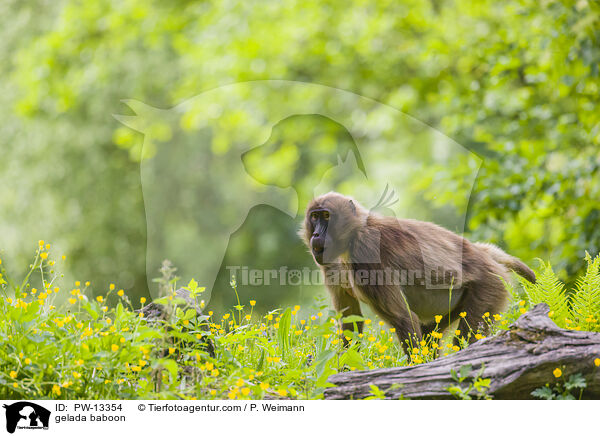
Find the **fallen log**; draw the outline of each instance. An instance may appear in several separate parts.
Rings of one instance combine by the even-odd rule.
[[[451,399],[455,397],[446,389],[453,384],[465,386],[481,373],[479,377],[490,380],[488,394],[495,399],[533,399],[531,392],[547,383],[552,386],[557,382],[568,380],[570,375],[579,373],[584,376],[587,386],[583,391],[583,398],[600,400],[600,368],[595,365],[594,360],[600,357],[600,333],[560,329],[548,316],[549,308],[543,302],[521,316],[508,330],[504,330],[491,337],[480,340],[466,348],[449,356],[440,358],[428,363],[414,366],[339,373],[330,377],[329,381],[336,386],[325,389],[325,399],[361,399],[372,395],[371,385],[375,385],[390,399],[404,398],[411,399]],[[471,365],[466,381],[459,383],[452,378],[451,370],[459,372],[462,366],[467,368]],[[557,368],[563,370],[559,380],[552,373]]]

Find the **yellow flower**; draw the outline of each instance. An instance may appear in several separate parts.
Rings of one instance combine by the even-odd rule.
[[[214,389],[210,390],[210,394],[213,396],[215,396],[217,392],[215,391],[217,390]]]
[[[175,352],[175,348],[171,347],[168,349],[169,354],[173,354]]]
[[[280,389],[278,389],[277,392],[279,395],[286,397],[284,396],[287,396],[287,390],[282,388]]]
[[[11,370],[9,374],[11,378],[16,378],[18,374],[17,372],[13,370],[12,372]]]
[[[251,314],[250,316],[249,314],[245,316],[246,321],[247,320],[250,320],[251,318]]]
[[[135,372],[139,372],[141,371],[141,367],[136,365],[137,366],[132,366],[131,370]]]
[[[440,315],[436,315],[435,317],[435,321],[438,325],[441,322],[442,318],[442,316]]]
[[[72,373],[74,378],[79,379],[77,378],[81,378],[81,374],[78,372],[77,371],[73,371],[73,373]]]
[[[245,383],[243,379],[239,378],[241,379],[239,379],[236,381],[236,385],[240,387],[244,385],[244,383]]]
[[[459,351],[461,349],[457,346],[455,345],[451,347],[453,348],[452,349],[455,351]]]
[[[74,298],[71,298],[68,300],[70,304],[74,304],[78,301]]]
[[[114,344],[111,345],[111,350],[114,352],[118,351],[119,347],[118,345]]]
[[[111,283],[109,286],[109,290],[112,291],[115,289],[115,285]]]
[[[102,302],[103,300],[103,296],[99,295],[101,296],[97,296],[96,299],[98,302]]]
[[[255,300],[250,300],[250,304],[251,306],[255,306],[256,302]]]
[[[466,312],[460,312],[459,315],[461,318],[465,318],[466,316]]]
[[[476,335],[475,333],[475,337],[478,341],[479,340],[483,338],[484,338],[484,336],[478,333]]]
[[[461,331],[457,329],[456,331],[455,329],[455,334],[456,336],[460,336],[461,335]]]
[[[86,287],[89,287],[91,283],[88,281],[86,281],[85,284]]]
[[[26,358],[24,361],[26,365],[28,365],[32,363],[31,359],[30,358]]]
[[[519,302],[519,306],[523,306],[527,303],[523,300],[522,300]]]
[[[18,388],[18,383],[16,382],[14,382],[13,385],[14,388]]]
[[[249,395],[250,391],[250,389],[246,387],[244,388],[242,388],[241,391],[242,395],[246,396]]]
[[[79,282],[81,281],[76,281],[75,284],[76,287],[79,287],[81,283]]]
[[[40,257],[44,260],[46,260],[48,257],[48,253],[46,252],[42,252],[40,255]]]
[[[600,358],[596,358],[594,361],[595,366],[600,367]]]
[[[554,374],[555,378],[557,378],[561,377],[562,373],[561,369],[557,368],[553,371],[553,376]]]
[[[485,312],[482,317],[484,318],[488,318],[490,315],[490,313],[489,312]]]
[[[389,329],[390,333],[395,333],[396,331],[396,329],[392,327],[392,328]]]
[[[52,393],[58,396],[62,395],[61,394],[61,390],[60,386],[56,385],[53,385],[52,389]]]
[[[263,382],[261,382],[259,386],[260,386],[261,389],[265,390],[269,388],[269,383]]]
[[[206,369],[210,371],[211,371],[215,368],[214,367],[213,363],[209,362],[207,362],[206,365]]]
[[[519,309],[520,313],[524,314],[525,313],[527,312],[527,309],[523,307]]]
[[[213,369],[211,372],[211,376],[215,377],[219,375],[219,370],[217,369]]]
[[[299,305],[295,305],[294,307],[294,311],[296,311],[296,312],[300,310],[301,307]]]
[[[229,313],[225,314],[224,314],[222,318],[226,320],[227,319],[231,316],[230,315]]]
[[[79,359],[75,361],[76,365],[80,366],[84,364],[84,361],[81,359]]]
[[[48,250],[52,247],[51,246],[50,244],[46,244],[45,246],[46,250]]]
[[[123,295],[124,297],[124,290],[122,289],[117,292],[118,296],[122,297]]]
[[[38,243],[41,248],[45,243],[44,240],[39,240]]]
[[[498,314],[494,314],[493,316],[496,321],[499,321],[502,317],[502,315]]]
[[[140,303],[143,304],[146,302],[146,298],[145,297],[141,297],[140,299]]]

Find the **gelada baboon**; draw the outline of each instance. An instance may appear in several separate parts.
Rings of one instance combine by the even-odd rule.
[[[509,255],[494,245],[469,241],[460,236],[433,223],[381,216],[364,208],[350,197],[332,192],[314,199],[308,206],[303,227],[300,232],[316,263],[320,266],[335,309],[346,317],[352,314],[361,315],[359,301],[366,303],[384,320],[395,329],[400,342],[405,348],[436,328],[435,315],[441,315],[440,328],[447,328],[451,321],[460,318],[458,329],[466,336],[470,329],[487,331],[482,317],[485,313],[496,314],[504,309],[508,296],[502,279],[509,281],[511,269],[531,282],[535,282],[535,273],[518,259]],[[343,329],[353,330],[353,323],[343,324]],[[466,312],[466,317],[459,317],[460,312]],[[356,326],[362,332],[362,324]]]

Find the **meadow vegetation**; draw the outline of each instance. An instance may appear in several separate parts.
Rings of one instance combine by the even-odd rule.
[[[280,308],[261,314],[255,312],[256,300],[240,301],[235,278],[231,281],[231,292],[236,295],[237,304],[227,313],[213,313],[201,298],[205,289],[193,280],[185,286],[196,303],[191,305],[174,294],[179,285],[172,269],[165,268],[157,282],[164,296],[154,302],[164,306],[167,316],[161,321],[148,320],[133,306],[138,304],[115,284],[107,284],[101,294],[93,282],[79,281],[65,286],[58,271],[66,256],[53,256],[51,244],[41,241],[28,273],[20,283],[9,277],[0,259],[0,341],[0,395],[4,398],[95,399],[254,399],[277,398],[316,399],[322,397],[329,376],[336,372],[420,364],[457,351],[466,346],[466,337],[484,338],[479,332],[451,330],[443,335],[439,328],[414,346],[407,357],[399,347],[394,330],[378,319],[346,318],[346,322],[365,321],[363,334],[339,330],[340,316],[321,301],[306,309],[299,306]],[[548,263],[540,262],[537,285],[522,283],[518,287],[508,286],[511,296],[509,310],[498,314],[484,314],[481,322],[493,325],[493,331],[505,329],[532,305],[545,301],[550,307],[550,317],[562,328],[600,332],[600,257],[586,255],[587,271],[577,280],[574,289],[565,289]],[[572,389],[579,391],[585,387],[585,379],[578,375],[563,381],[563,368],[556,368],[548,377],[556,382],[536,391],[536,396],[546,398],[570,398]],[[485,399],[486,380],[479,379],[471,386]],[[456,385],[448,388],[458,399],[471,396]],[[372,398],[382,398],[384,393],[374,385]],[[42,286],[37,290],[30,284],[37,275]],[[456,368],[456,381],[460,381],[461,368]],[[455,336],[460,338],[460,345],[451,344]],[[197,316],[197,307],[203,308],[203,316]],[[344,348],[343,335],[351,344]],[[143,307],[149,303],[143,297],[140,302]],[[593,362],[600,367],[600,356]]]

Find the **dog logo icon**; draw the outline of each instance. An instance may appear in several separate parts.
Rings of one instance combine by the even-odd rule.
[[[48,429],[50,416],[51,412],[45,408],[34,403],[25,401],[21,401],[8,405],[2,405],[6,410],[6,428],[9,433],[14,433],[17,428],[22,429]]]

